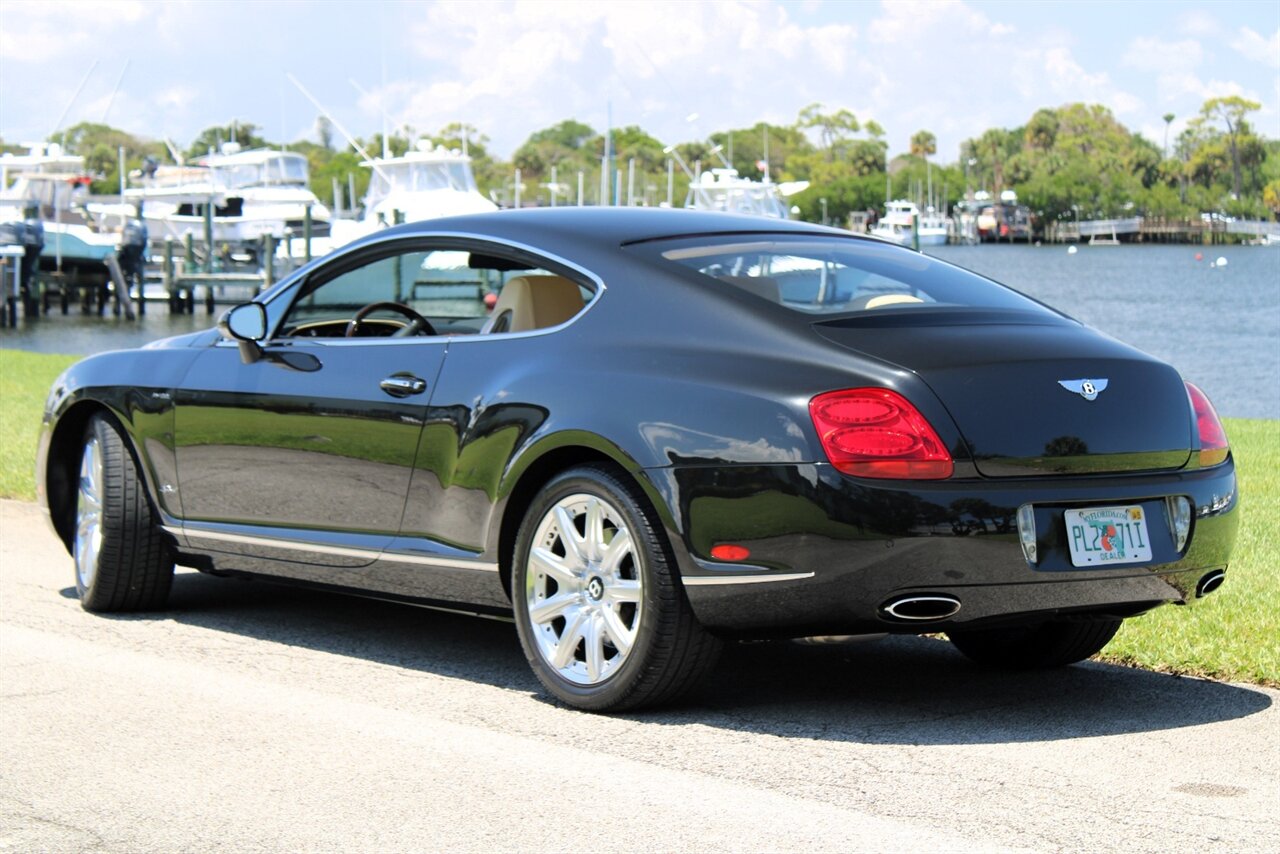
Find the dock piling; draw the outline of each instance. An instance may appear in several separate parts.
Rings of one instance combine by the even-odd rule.
[[[171,313],[181,314],[181,307],[176,288],[176,280],[174,266],[174,243],[171,236],[166,236],[164,242],[163,263],[162,267],[163,283]]]
[[[305,262],[309,263],[312,259],[313,216],[312,213],[312,206],[309,204],[305,206],[303,227],[304,233],[304,254]]]
[[[204,209],[204,235],[205,255],[203,267],[203,272],[208,273],[213,272],[213,259],[214,255],[213,234],[213,218],[214,206],[211,199]]]
[[[264,245],[263,252],[263,284],[261,290],[269,289],[274,284],[275,274],[274,268],[275,258],[275,240],[272,235],[266,234],[263,238]]]

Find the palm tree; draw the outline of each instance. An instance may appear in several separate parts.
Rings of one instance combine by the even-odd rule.
[[[934,134],[926,130],[922,130],[911,136],[910,147],[910,153],[914,155],[923,157],[927,160],[928,156],[936,153],[936,138]]]
[[[911,155],[920,156],[925,160],[929,186],[928,197],[928,205],[932,207],[931,165],[928,160],[929,155],[936,153],[936,135],[926,130],[920,130],[911,137],[910,146]]]
[[[1175,119],[1175,114],[1170,112],[1163,115],[1163,119],[1166,125],[1164,141],[1163,154],[1164,159],[1167,159],[1168,155],[1167,151],[1168,147],[1168,136],[1171,123]]]

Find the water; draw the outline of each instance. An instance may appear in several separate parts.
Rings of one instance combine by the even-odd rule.
[[[1183,376],[1206,391],[1221,414],[1231,417],[1280,419],[1280,247],[1110,246],[1081,246],[1075,255],[1062,246],[1042,247],[985,245],[932,247],[930,253],[1010,285],[1175,366]],[[198,306],[195,314],[170,316],[164,303],[151,303],[146,316],[132,322],[108,315],[104,318],[83,316],[75,308],[67,317],[54,313],[33,322],[20,321],[18,329],[0,329],[0,347],[46,352],[84,354],[137,346],[159,338],[207,328],[217,319]],[[1220,255],[1228,260],[1226,267],[1209,266]]]
[[[1158,245],[1082,246],[1072,255],[1065,246],[986,245],[929,247],[930,254],[1001,281],[1168,363],[1207,393],[1221,416],[1280,419],[1280,247]],[[1219,256],[1228,259],[1225,267],[1210,266]]]

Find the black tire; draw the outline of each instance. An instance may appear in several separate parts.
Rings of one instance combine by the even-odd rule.
[[[174,562],[168,540],[159,527],[136,462],[118,425],[106,416],[96,414],[88,423],[82,448],[72,541],[76,586],[82,606],[87,611],[104,612],[156,610],[165,606],[172,582]]]
[[[1123,621],[1119,619],[1099,618],[1072,621],[1048,622],[1030,626],[948,632],[948,636],[957,649],[977,663],[1005,669],[1030,669],[1059,667],[1082,661],[1101,651],[1114,636]]]
[[[609,466],[587,465],[564,472],[547,484],[530,505],[518,533],[511,576],[513,603],[519,637],[526,656],[537,678],[552,695],[567,705],[588,711],[619,711],[671,702],[691,688],[715,665],[722,643],[699,624],[689,605],[656,514],[637,485]],[[595,559],[581,561],[576,581],[558,582],[543,562],[531,567],[531,557],[538,535],[541,555],[568,550],[556,519],[557,507],[581,529],[583,554],[590,554],[589,509],[575,516],[574,506],[599,507],[601,533]],[[531,618],[531,600],[549,605],[561,595],[573,600],[562,616]],[[590,626],[595,625],[596,673],[592,675]],[[565,666],[557,667],[554,661],[561,645],[569,652]],[[616,632],[627,638],[630,634],[628,649],[612,638]],[[620,541],[624,527],[630,538]],[[566,555],[562,571],[573,559]]]

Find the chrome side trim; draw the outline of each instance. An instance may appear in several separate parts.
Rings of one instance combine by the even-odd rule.
[[[736,576],[727,575],[722,577],[705,576],[683,577],[683,583],[687,586],[701,586],[739,584],[749,584],[773,582],[802,580],[814,577],[814,571],[805,573],[793,573],[787,574]]]
[[[363,549],[270,537],[252,536],[218,531],[198,530],[164,527],[165,531],[176,535],[182,534],[190,538],[235,543],[243,545],[263,546],[302,552],[308,552],[372,560],[382,560],[391,562],[487,572],[499,572],[498,564],[489,562],[397,553],[389,553],[374,549]]]
[[[378,559],[385,561],[399,563],[488,572],[499,572],[499,567],[497,563],[469,560],[390,552],[383,552]]]
[[[301,551],[373,560],[381,554],[380,550],[373,550],[344,547],[267,537],[253,536],[217,531],[184,528],[181,532],[189,538],[210,540],[248,545],[271,547],[294,551]]]

